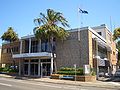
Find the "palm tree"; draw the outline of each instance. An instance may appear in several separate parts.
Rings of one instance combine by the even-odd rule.
[[[66,38],[69,34],[68,33],[64,28],[65,27],[69,27],[68,22],[63,16],[63,14],[59,12],[55,12],[55,11],[51,9],[47,9],[47,15],[46,15],[42,13],[40,13],[40,17],[35,19],[34,20],[34,24],[35,22],[36,26],[33,30],[35,35],[37,39],[45,40],[47,39],[49,41],[50,45],[50,51],[52,54],[54,59],[54,52],[53,47],[54,46],[53,43],[54,39],[61,40],[62,40],[62,41],[66,39]],[[55,72],[57,69],[55,63],[54,66],[55,64]],[[54,63],[57,61],[54,60]]]
[[[120,38],[120,28],[116,28],[114,31],[113,36],[113,40],[118,40],[116,39]]]
[[[119,41],[120,35],[120,26],[118,29],[117,27],[114,31],[113,36],[113,40],[116,40],[117,42],[116,46],[118,50],[118,60],[117,64],[120,65],[120,39]]]
[[[11,43],[12,42],[19,40],[18,35],[14,31],[12,27],[9,27],[8,30],[2,35],[1,38],[3,41],[6,41]],[[12,49],[11,46],[10,46],[11,55],[13,55]],[[15,62],[13,58],[14,69],[15,69]],[[11,44],[10,45],[11,45]]]

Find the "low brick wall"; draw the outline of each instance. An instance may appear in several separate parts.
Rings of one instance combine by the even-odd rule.
[[[61,75],[57,74],[52,74],[51,77],[51,79],[59,79],[59,76]]]
[[[76,76],[76,81],[91,82],[92,82],[96,80],[96,76]],[[62,79],[60,77],[63,75],[56,74],[52,74],[51,77],[51,79]],[[72,80],[75,80],[75,75],[74,77],[73,75],[74,79]],[[67,80],[68,80],[68,79],[67,78]]]
[[[96,76],[76,76],[76,80],[78,81],[91,82],[96,80]]]

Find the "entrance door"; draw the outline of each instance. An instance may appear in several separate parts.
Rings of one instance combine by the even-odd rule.
[[[30,67],[30,75],[35,76],[39,75],[38,74],[38,64],[31,64]]]
[[[28,75],[28,64],[24,64],[24,75]]]
[[[50,63],[43,63],[42,68],[42,70],[43,74],[41,75],[46,76],[50,76],[50,71],[51,67]]]

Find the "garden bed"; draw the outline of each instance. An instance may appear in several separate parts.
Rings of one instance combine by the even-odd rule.
[[[84,76],[86,75],[81,75],[83,76],[76,76],[76,81],[90,82],[92,82],[96,80],[96,76],[88,75]],[[51,77],[51,79],[59,79],[72,80],[74,81],[75,80],[75,76],[73,75],[62,75],[56,74],[52,74]],[[73,78],[72,79],[72,77],[73,77]]]

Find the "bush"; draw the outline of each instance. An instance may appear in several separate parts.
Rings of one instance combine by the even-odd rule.
[[[9,68],[5,67],[4,69],[3,67],[3,72],[9,72]]]
[[[3,68],[0,68],[0,72],[8,72],[6,73],[14,72],[18,72],[18,70],[16,69],[11,68],[7,67]]]
[[[75,71],[58,71],[57,74],[70,75],[75,75]],[[83,75],[83,72],[77,71],[76,70],[76,75]]]
[[[17,72],[17,70],[15,69],[9,69],[9,72]]]
[[[2,72],[4,68],[0,68],[0,72]]]
[[[60,71],[74,71],[76,69],[73,68],[64,67],[60,68]]]
[[[94,76],[96,75],[95,69],[93,68],[91,68],[91,75]]]
[[[75,75],[75,68],[71,68],[65,67],[66,68],[62,67],[57,73],[57,74],[70,75]],[[76,71],[76,75],[83,75],[83,68],[77,68]]]

